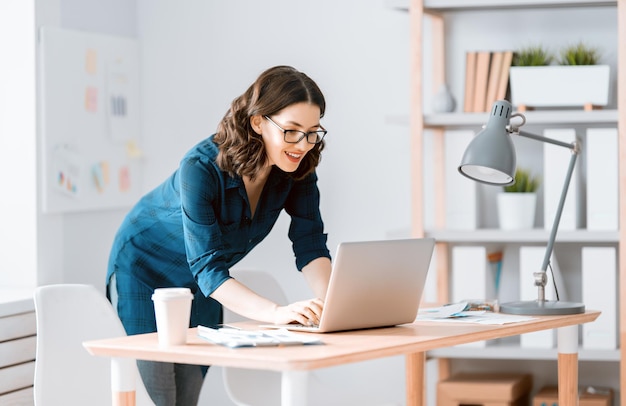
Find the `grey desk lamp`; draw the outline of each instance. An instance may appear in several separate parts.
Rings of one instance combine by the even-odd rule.
[[[538,290],[538,299],[533,301],[520,301],[500,304],[500,311],[504,313],[524,315],[551,315],[576,314],[585,312],[585,304],[579,303],[545,300],[545,287],[547,283],[547,272],[567,193],[580,148],[579,144],[575,142],[570,144],[549,138],[520,131],[519,127],[525,124],[525,117],[520,113],[512,114],[512,106],[507,100],[499,100],[494,103],[487,123],[483,130],[477,134],[468,146],[463,156],[462,161],[458,169],[461,174],[473,180],[486,184],[504,186],[513,184],[515,180],[514,176],[516,168],[516,155],[510,135],[513,134],[552,144],[570,149],[571,155],[567,173],[549,238],[541,270],[534,273],[534,283]],[[514,117],[518,117],[522,120],[521,124],[514,126],[509,121]]]

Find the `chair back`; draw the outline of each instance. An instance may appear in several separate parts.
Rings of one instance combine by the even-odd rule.
[[[37,329],[37,345],[34,384],[35,406],[63,405],[68,406],[100,405],[107,406],[112,405],[110,358],[91,356],[82,345],[84,341],[122,336],[126,334],[121,322],[111,304],[103,294],[90,285],[72,284],[60,284],[37,287],[34,297]],[[138,374],[136,364],[132,363],[135,373],[136,399],[137,405],[153,405]]]
[[[255,370],[230,367],[224,367],[223,372],[223,378],[227,394],[234,403],[239,406],[274,406],[281,403],[281,376],[280,372]],[[287,300],[284,292],[274,277],[269,273],[264,271],[244,270],[230,270],[231,276],[258,294],[280,304],[286,304]],[[224,308],[224,323],[228,323],[246,320],[245,318]]]

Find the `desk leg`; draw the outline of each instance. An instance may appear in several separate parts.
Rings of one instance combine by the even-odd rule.
[[[406,406],[423,406],[424,404],[425,361],[425,353],[423,352],[407,354],[405,363],[406,365]]]
[[[559,405],[578,405],[578,325],[557,328],[558,344],[558,397]]]
[[[281,398],[281,402],[282,406],[306,406],[307,401],[308,371],[282,371]]]
[[[127,358],[111,358],[111,378],[112,400],[113,406],[135,406],[136,402],[135,393],[135,379],[136,377],[134,365],[135,360]]]

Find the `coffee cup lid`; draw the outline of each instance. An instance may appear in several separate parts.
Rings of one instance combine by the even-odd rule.
[[[157,299],[162,300],[171,300],[185,298],[189,298],[194,299],[189,288],[158,288],[154,290],[152,297],[153,300]]]

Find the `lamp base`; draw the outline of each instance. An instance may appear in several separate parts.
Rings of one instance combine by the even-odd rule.
[[[500,312],[502,313],[520,315],[558,315],[579,314],[585,312],[585,305],[582,303],[555,301],[543,301],[541,302],[536,300],[534,301],[523,301],[504,303],[500,305]]]

